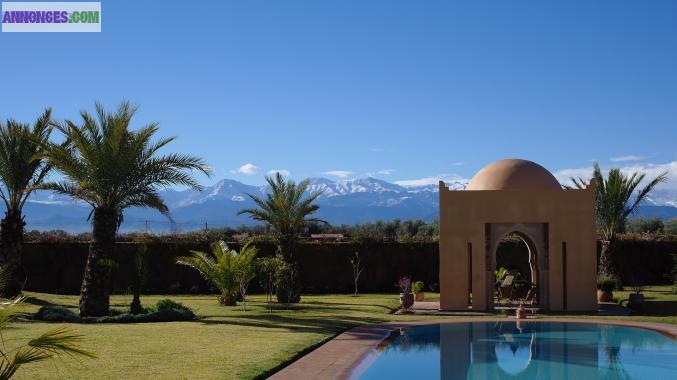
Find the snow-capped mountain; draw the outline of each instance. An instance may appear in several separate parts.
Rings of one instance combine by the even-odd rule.
[[[677,190],[661,188],[657,188],[652,191],[647,197],[647,203],[651,205],[658,206],[668,206],[677,207]]]
[[[404,186],[370,177],[356,179],[335,181],[324,178],[311,178],[308,193],[321,192],[317,203],[321,206],[317,216],[333,224],[352,224],[395,219],[420,219],[428,221],[438,217],[438,185]],[[224,179],[200,191],[167,189],[160,192],[170,209],[176,228],[182,231],[204,228],[205,224],[209,227],[234,226],[253,223],[248,217],[235,215],[239,210],[255,206],[247,194],[262,196],[269,191],[269,186],[253,186],[229,179]],[[73,232],[89,231],[90,227],[87,218],[91,210],[88,205],[50,192],[36,192],[25,206],[27,228],[44,230],[61,229]],[[130,209],[125,212],[124,222],[120,229],[124,231],[148,229],[155,232],[170,231],[170,222],[154,210],[142,209]],[[656,190],[636,215],[641,216],[657,216],[666,219],[677,215],[677,192]],[[447,183],[452,190],[464,190],[465,182]]]

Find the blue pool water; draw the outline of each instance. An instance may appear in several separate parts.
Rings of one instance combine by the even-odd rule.
[[[654,331],[645,329],[596,324],[541,322],[521,322],[452,323],[422,326],[408,329],[394,339],[390,344],[367,357],[356,370],[353,377],[363,379],[493,379],[510,378],[533,379],[645,379],[660,380],[677,379],[677,341]]]

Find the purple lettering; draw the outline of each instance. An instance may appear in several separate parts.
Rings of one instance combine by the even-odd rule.
[[[44,15],[45,22],[50,23],[54,22],[53,21],[53,16],[54,12],[50,11],[46,12],[45,13],[45,17]]]
[[[11,23],[11,14],[7,11],[3,13],[2,23]]]

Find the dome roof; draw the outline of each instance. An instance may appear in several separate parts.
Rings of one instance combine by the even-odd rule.
[[[466,190],[521,190],[544,189],[561,189],[561,186],[555,177],[545,168],[531,161],[519,159],[502,159],[494,162],[486,166],[476,173],[467,186]]]

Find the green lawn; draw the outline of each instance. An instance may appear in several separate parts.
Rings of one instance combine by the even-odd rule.
[[[85,347],[97,353],[98,359],[68,359],[23,366],[18,375],[19,379],[73,378],[78,379],[107,378],[163,378],[168,379],[193,378],[252,378],[266,373],[346,329],[359,324],[380,322],[392,318],[390,313],[399,303],[397,295],[366,295],[355,297],[344,295],[304,296],[301,304],[288,310],[278,309],[271,314],[266,309],[263,296],[251,297],[255,302],[247,305],[248,311],[242,312],[240,307],[219,307],[215,296],[187,296],[168,296],[190,307],[202,318],[198,321],[190,322],[132,324],[73,324],[72,328],[86,336]],[[19,320],[2,333],[7,348],[53,328],[56,324]],[[34,313],[41,305],[52,304],[76,308],[78,297],[35,293],[28,293],[29,299],[23,307],[25,313]],[[132,301],[130,296],[112,296],[111,303],[113,307],[123,309]],[[142,296],[143,304],[150,304],[165,296]]]
[[[65,378],[74,379],[161,378],[165,379],[200,378],[250,378],[265,375],[348,328],[361,324],[394,320],[425,319],[420,316],[395,316],[390,312],[399,305],[397,295],[370,294],[357,297],[345,295],[304,296],[301,304],[288,310],[276,309],[271,315],[266,309],[263,296],[254,296],[245,313],[238,307],[221,307],[214,296],[142,296],[142,302],[147,305],[167,297],[191,307],[202,318],[197,321],[187,322],[132,324],[73,324],[72,328],[87,337],[83,346],[97,353],[97,359],[68,358],[24,366],[18,373],[17,379],[42,379]],[[654,316],[635,316],[626,318],[660,322],[677,323],[676,311],[677,296],[672,295],[672,287],[653,287],[646,290],[648,312],[659,314]],[[20,319],[2,333],[6,349],[57,326],[52,324]],[[25,314],[33,313],[42,305],[53,304],[76,308],[79,297],[36,293],[28,293],[29,299],[23,307]],[[112,296],[111,303],[114,308],[125,309],[131,300],[131,296]],[[627,298],[627,292],[615,292],[615,298]],[[438,300],[437,294],[428,294],[427,299]]]

